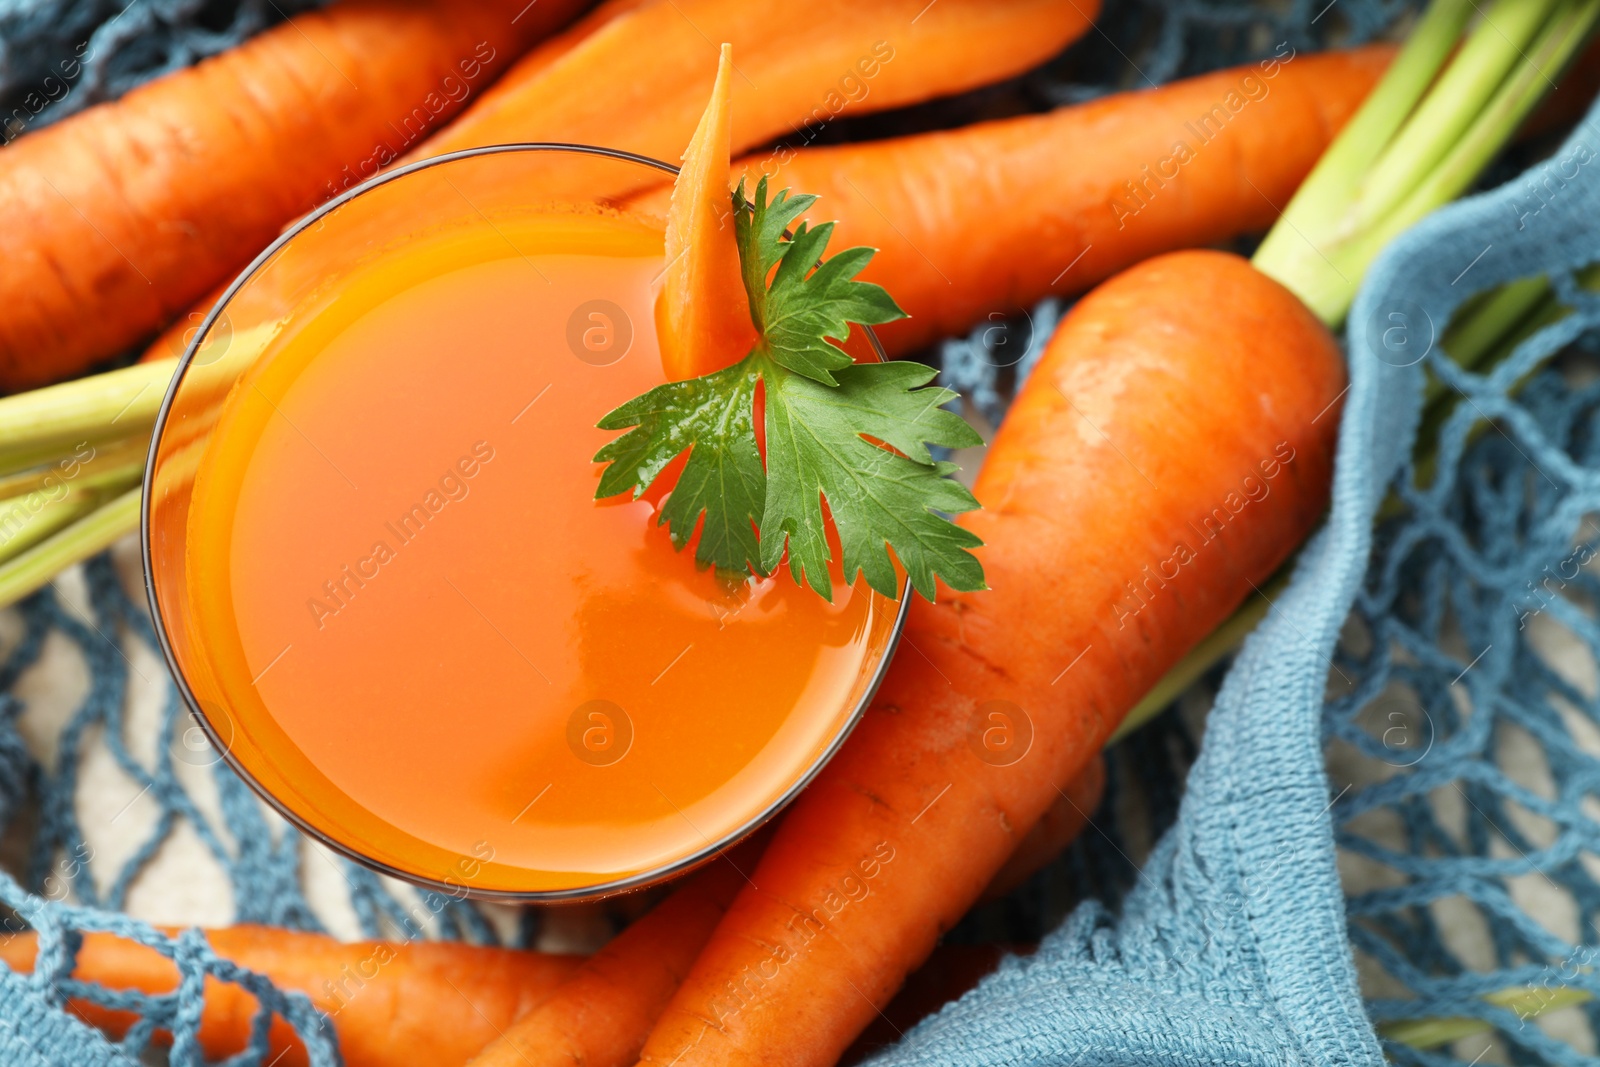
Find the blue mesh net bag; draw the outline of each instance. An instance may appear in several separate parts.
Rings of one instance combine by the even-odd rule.
[[[1587,1064],[1600,1062],[1600,577],[1600,299],[1587,268],[1600,259],[1599,108],[1540,163],[1505,167],[1486,192],[1436,213],[1390,247],[1369,275],[1349,319],[1350,370],[1331,513],[1234,663],[1111,752],[1112,788],[1079,844],[1008,899],[977,909],[951,938],[1043,941],[875,1056],[875,1064]],[[549,947],[557,918],[415,893],[322,853],[270,815],[195,736],[161,671],[148,618],[127,592],[127,552],[114,550],[0,618],[0,895],[7,929],[35,931],[38,954],[28,975],[0,968],[0,1065],[205,1063],[197,1035],[203,983],[235,983],[260,1004],[249,1043],[230,1063],[263,1064],[273,1017],[295,1028],[316,1067],[341,1062],[334,1033],[307,998],[217,957],[196,932],[168,935],[129,912],[396,938],[433,936]],[[999,90],[1041,106],[1201,71],[1265,53],[1279,40],[1307,48],[1391,31],[1416,5],[1362,0],[1273,3],[1109,2],[1099,29],[1063,60]],[[43,76],[40,58],[92,39],[106,46],[80,76],[85,92],[26,111],[33,126],[226,46],[288,10],[280,5],[0,0],[0,97],[15,106]],[[995,422],[1066,308],[1053,300],[1033,310],[1026,333],[989,326],[941,346],[943,379]],[[1496,366],[1470,371],[1443,354],[1437,339],[1455,311],[1502,283],[1543,277],[1561,308]],[[160,996],[107,990],[71,978],[74,957],[87,933],[111,934],[169,957],[179,982]],[[218,892],[190,900],[151,899],[145,879],[179,854],[202,857],[219,871]],[[125,1011],[136,1021],[114,1042],[64,1008],[70,999]],[[123,786],[112,799],[86,800],[86,781],[112,774]],[[983,110],[986,95],[940,104],[946,122]],[[1409,336],[1397,350],[1386,332],[1400,308]],[[600,912],[588,937],[602,941],[618,918]],[[60,683],[63,660],[78,667],[81,684]]]

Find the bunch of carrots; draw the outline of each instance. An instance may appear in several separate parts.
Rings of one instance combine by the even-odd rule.
[[[722,366],[741,327],[704,312],[733,304],[725,228],[703,224],[741,175],[821,194],[816,221],[835,220],[842,241],[881,249],[862,277],[886,287],[911,315],[883,331],[892,355],[1051,294],[1088,293],[1064,321],[994,440],[974,491],[985,506],[960,521],[981,536],[990,589],[914,603],[902,655],[851,741],[760,844],[710,864],[595,956],[581,962],[459,946],[408,945],[368,981],[386,994],[342,999],[339,976],[372,950],[282,932],[214,931],[214,948],[308,996],[328,1013],[350,1064],[811,1064],[835,1063],[975,900],[1013,884],[1079,830],[1100,789],[1099,750],[1116,731],[1163,704],[1254,622],[1247,608],[1318,521],[1326,504],[1345,368],[1334,336],[1367,266],[1394,235],[1470,187],[1592,33],[1600,0],[1435,0],[1402,47],[1294,55],[1084,105],[930,134],[842,146],[749,152],[796,127],[958,92],[1028,70],[1089,29],[1097,4],[1017,0],[813,4],[802,24],[730,0],[611,0],[556,33],[581,4],[482,2],[465,18],[443,0],[346,0],[195,68],[23,139],[0,154],[0,203],[23,205],[30,223],[0,233],[8,316],[0,324],[0,382],[14,389],[67,378],[167,327],[138,365],[0,398],[0,602],[14,600],[134,527],[142,459],[162,394],[211,293],[286,224],[359,178],[401,160],[504,141],[588,141],[665,158],[692,146],[675,187],[587,187],[567,192],[661,215],[693,265],[667,278],[667,332],[685,338],[673,373],[690,377]],[[1533,281],[1473,303],[1444,338],[1447,352],[1481,366],[1562,309]],[[1027,760],[1001,769],[977,759],[965,741],[973,717],[999,700],[1026,714],[1035,731]],[[118,988],[170,989],[171,968],[149,951],[136,958],[89,939],[76,976]],[[251,1005],[209,988],[203,1042],[217,1056],[242,1046]],[[475,1021],[390,1031],[389,1019],[421,1019],[459,1001],[493,1004]],[[1197,249],[1277,222],[1253,260]],[[834,908],[838,884],[870,862],[872,893]],[[8,965],[31,967],[31,941],[19,935],[0,950]],[[730,42],[738,76],[718,79],[715,42]],[[1222,514],[1197,544],[1192,521]],[[1252,482],[1272,491],[1232,508]],[[114,1032],[129,1021],[85,1013]]]

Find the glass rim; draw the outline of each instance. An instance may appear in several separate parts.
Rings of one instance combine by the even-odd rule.
[[[829,743],[795,782],[754,816],[719,839],[672,863],[590,886],[556,890],[501,890],[474,888],[456,880],[432,878],[396,868],[334,838],[302,817],[257,780],[233,753],[231,740],[224,742],[193,691],[173,647],[156,588],[151,537],[151,507],[157,463],[170,412],[186,374],[219,315],[238,292],[291,240],[353,199],[409,175],[462,159],[527,152],[547,152],[597,156],[677,175],[680,168],[668,162],[623,150],[571,142],[518,142],[477,147],[426,158],[365,179],[302,216],[282,232],[235,277],[204,316],[179,360],[157,413],[141,485],[139,524],[142,576],[154,634],[170,676],[187,709],[223,762],[262,800],[292,826],[322,846],[377,873],[453,898],[503,903],[546,904],[591,901],[665,882],[689,871],[731,849],[789,805],[831,761],[863,718],[892,663],[906,624],[913,590],[909,576],[903,581],[898,606],[882,656],[854,708]],[[889,358],[873,328],[857,323],[879,361]]]

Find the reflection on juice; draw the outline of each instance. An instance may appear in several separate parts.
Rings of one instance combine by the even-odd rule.
[[[303,310],[230,394],[197,474],[189,518],[187,623],[205,660],[185,673],[240,765],[297,817],[333,840],[403,873],[483,891],[575,891],[680,863],[727,837],[780,799],[812,767],[846,723],[887,643],[897,604],[837,582],[833,605],[781,578],[731,584],[674,550],[650,500],[593,502],[600,415],[661,380],[652,309],[662,235],[642,223],[597,213],[547,214],[435,234],[336,280],[319,306]]]

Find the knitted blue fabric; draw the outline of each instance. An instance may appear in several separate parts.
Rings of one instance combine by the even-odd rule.
[[[1586,566],[1600,546],[1600,456],[1600,385],[1581,347],[1596,340],[1600,301],[1579,288],[1571,271],[1600,257],[1599,115],[1592,115],[1549,162],[1498,191],[1440,212],[1394,245],[1371,273],[1350,319],[1350,370],[1331,519],[1300,558],[1294,580],[1226,676],[1180,806],[1168,748],[1187,743],[1170,713],[1124,743],[1112,763],[1116,787],[1079,847],[1000,907],[1014,910],[1065,873],[1092,895],[1028,959],[1017,959],[874,1061],[880,1064],[1178,1064],[1467,1063],[1488,1031],[1512,1063],[1596,1064],[1585,1039],[1549,1031],[1546,1012],[1574,990],[1599,994],[1600,827],[1588,811],[1600,786],[1597,685],[1554,665],[1536,639],[1563,638],[1600,661],[1600,580]],[[175,1067],[198,1067],[199,987],[208,975],[254,991],[263,1009],[239,1067],[265,1062],[265,1026],[274,1013],[298,1029],[316,1067],[339,1062],[331,1031],[307,1001],[215,957],[197,935],[168,937],[119,913],[138,874],[180,825],[191,828],[230,878],[237,920],[318,929],[302,885],[303,838],[265,815],[246,787],[192,737],[175,695],[166,703],[160,744],[132,744],[124,708],[133,648],[153,646],[149,621],[103,556],[87,565],[88,612],[47,590],[22,605],[23,632],[0,661],[0,827],[27,811],[29,862],[18,881],[0,874],[5,926],[37,931],[41,957],[29,977],[0,970],[0,1065],[130,1065],[146,1058],[157,1028],[170,1033]],[[1054,102],[1246,60],[1282,41],[1315,48],[1333,26],[1356,40],[1389,26],[1409,0],[1219,4],[1188,0],[1108,0],[1098,27],[1070,56],[1008,89]],[[86,33],[108,44],[93,100],[222,47],[295,6],[167,0],[0,0],[0,96],[11,101]],[[1572,315],[1528,338],[1510,359],[1480,375],[1460,369],[1440,352],[1436,337],[1457,306],[1502,281],[1547,274]],[[942,347],[943,378],[997,421],[1066,307],[1049,300],[1025,317]],[[141,844],[113,871],[92,855],[74,808],[80,767],[99,743],[162,813]],[[21,742],[13,687],[49,641],[65,641],[87,661],[91,686],[41,766]],[[82,931],[103,931],[150,946],[175,961],[180,987],[161,998],[111,992],[70,980],[71,962]],[[368,936],[421,937],[415,914],[369,871],[343,866],[351,904]],[[1408,456],[1424,402],[1424,370],[1443,385],[1437,472],[1420,479]],[[1129,863],[1120,795],[1173,825],[1137,871]],[[462,901],[424,896],[439,936],[496,940],[482,913]],[[142,1020],[114,1044],[62,1010],[68,997],[132,1011]],[[175,761],[211,767],[223,817],[213,824],[180,785]],[[1035,937],[1048,913],[993,936]],[[1483,945],[1462,947],[1461,925],[1481,927]],[[26,129],[78,105],[59,99]],[[518,944],[536,930],[538,910],[526,909]],[[1454,1019],[1429,1037],[1407,1023]],[[1535,776],[1506,754],[1537,752]],[[1572,1008],[1600,1033],[1600,1007]],[[1521,1000],[1483,998],[1521,986]]]

